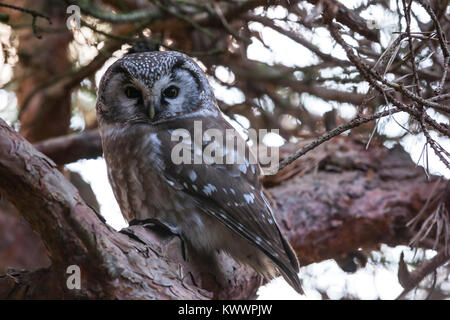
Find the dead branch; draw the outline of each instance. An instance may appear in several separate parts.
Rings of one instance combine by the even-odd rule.
[[[403,252],[401,253],[398,272],[398,279],[404,290],[397,298],[397,300],[403,299],[405,295],[413,289],[418,286],[421,281],[427,276],[433,272],[438,268],[448,262],[450,258],[450,253],[447,249],[443,249],[435,256],[431,259],[422,263],[417,269],[412,272],[408,271],[406,264],[404,261],[404,256]]]

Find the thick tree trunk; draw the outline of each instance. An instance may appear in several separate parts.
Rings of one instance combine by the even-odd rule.
[[[243,299],[254,298],[263,280],[247,267],[238,265],[225,255],[218,256],[217,268],[211,268],[210,263],[190,256],[184,257],[180,239],[157,227],[135,226],[116,232],[81,199],[78,192],[57,169],[55,164],[0,120],[0,193],[15,206],[22,216],[40,236],[50,255],[51,267],[32,271],[7,271],[6,275],[0,277],[0,298],[63,298],[198,299],[224,298]],[[333,142],[317,148],[278,174],[265,179],[275,202],[277,219],[296,251],[302,265],[331,258],[339,259],[360,248],[371,249],[382,243],[394,245],[407,243],[411,234],[405,224],[421,210],[425,212],[424,218],[434,210],[433,199],[448,191],[447,182],[433,177],[427,182],[425,175],[399,146],[391,149],[373,146],[366,151],[363,145],[347,137],[337,137]],[[81,271],[81,290],[72,290],[66,286],[69,265],[78,265]],[[429,205],[423,207],[430,197]]]

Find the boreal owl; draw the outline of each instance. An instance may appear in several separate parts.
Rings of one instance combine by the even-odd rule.
[[[298,277],[299,265],[294,251],[281,233],[259,180],[260,166],[249,160],[248,146],[238,133],[236,147],[242,142],[245,146],[245,156],[237,148],[217,150],[217,154],[237,153],[245,160],[241,163],[217,162],[174,161],[174,148],[180,144],[180,132],[193,137],[195,124],[201,123],[202,130],[214,129],[224,133],[235,132],[231,124],[226,120],[218,107],[211,87],[203,71],[190,57],[178,52],[145,52],[126,55],[110,66],[100,82],[96,108],[104,155],[107,165],[109,180],[124,217],[130,222],[141,221],[157,221],[181,237],[196,252],[211,256],[222,250],[238,262],[247,264],[268,280],[281,274],[297,292],[302,292],[300,281]],[[194,160],[208,145],[208,141],[201,141],[200,145],[192,143],[189,159]]]

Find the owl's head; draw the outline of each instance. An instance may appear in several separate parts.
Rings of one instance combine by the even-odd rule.
[[[164,52],[146,52],[127,55],[115,62],[105,73],[100,83],[96,108],[98,117],[100,123],[145,123],[154,124],[162,122],[202,109],[216,110],[217,106],[210,86],[202,70],[190,57],[178,52],[166,51]]]

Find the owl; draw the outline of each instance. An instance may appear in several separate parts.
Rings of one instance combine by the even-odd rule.
[[[202,255],[211,257],[221,250],[238,262],[249,266],[268,280],[281,274],[297,292],[303,293],[298,275],[299,265],[294,251],[281,233],[259,180],[260,166],[249,161],[249,147],[238,133],[235,138],[245,145],[244,163],[215,162],[211,163],[188,161],[181,163],[173,160],[173,150],[180,142],[173,134],[180,131],[194,136],[195,123],[201,123],[203,131],[213,129],[226,133],[235,130],[225,118],[219,109],[209,82],[200,67],[185,54],[169,51],[130,53],[111,65],[102,78],[100,83],[96,108],[104,155],[106,161],[109,180],[123,215],[131,224],[138,222],[157,221],[186,242],[187,247]],[[191,160],[208,145],[206,141],[192,147],[190,156]],[[223,147],[220,154],[243,153],[236,149]]]

